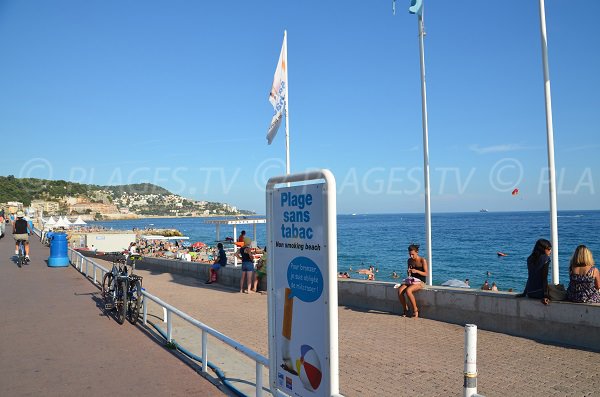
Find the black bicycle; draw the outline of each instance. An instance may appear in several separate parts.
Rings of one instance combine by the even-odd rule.
[[[139,318],[142,302],[142,277],[132,273],[127,276],[127,282],[126,309],[126,316],[129,322],[134,326]]]
[[[25,240],[17,240],[18,248],[18,252],[17,263],[18,267],[21,267],[26,264],[28,260],[26,256],[25,246],[24,244]]]
[[[102,294],[105,306],[105,310],[115,311],[115,318],[118,324],[123,324],[126,316],[126,291],[128,291],[128,282],[127,268],[121,260],[117,262],[114,262],[111,271],[105,274],[102,281]],[[122,263],[118,267],[117,263]]]

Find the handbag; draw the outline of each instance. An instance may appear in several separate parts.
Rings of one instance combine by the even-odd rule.
[[[552,284],[548,284],[548,295],[552,301],[561,301],[566,300],[567,296],[567,293],[563,284],[558,284],[554,285]]]

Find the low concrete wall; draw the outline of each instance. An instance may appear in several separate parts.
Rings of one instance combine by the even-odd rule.
[[[416,297],[421,317],[460,325],[476,324],[478,328],[552,343],[563,344],[600,351],[600,304],[578,304],[567,302],[553,302],[545,307],[538,299],[516,298],[514,293],[497,292],[433,286],[417,292]],[[402,309],[394,283],[385,282],[339,279],[338,284],[338,300],[340,305],[384,312],[401,313]],[[137,264],[138,268],[150,271],[161,271],[188,275],[204,280],[208,279],[210,265],[192,262],[147,257]],[[228,287],[239,288],[241,273],[241,267],[226,266],[220,269],[218,283]],[[266,290],[266,277],[261,284],[261,290]]]
[[[144,257],[143,260],[136,263],[136,268],[151,271],[158,271],[182,274],[198,278],[202,280],[208,280],[209,276],[209,270],[211,265],[197,262],[190,262],[178,260],[156,258],[150,257]],[[232,265],[228,265],[219,269],[218,276],[218,284],[239,289],[241,278],[241,267],[235,267]],[[266,277],[264,277],[258,289],[266,290]]]
[[[415,293],[420,317],[461,325],[474,324],[483,329],[548,342],[576,346],[600,351],[600,304],[579,304],[562,301],[544,305],[538,299],[516,298],[515,293],[493,292],[446,287],[432,286]],[[364,309],[400,313],[402,309],[393,283],[353,280],[343,280],[338,281],[339,304]]]

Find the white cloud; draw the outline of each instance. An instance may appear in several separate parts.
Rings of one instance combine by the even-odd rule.
[[[496,153],[516,151],[522,150],[526,150],[527,148],[519,144],[512,144],[496,145],[484,147],[480,147],[477,143],[469,146],[469,150],[476,152],[478,154]]]

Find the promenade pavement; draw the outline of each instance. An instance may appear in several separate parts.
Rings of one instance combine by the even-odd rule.
[[[122,363],[137,352],[144,352],[144,361],[137,363],[132,360],[123,364],[124,368],[135,369],[136,381],[135,388],[152,386],[141,392],[151,395],[183,393],[212,395],[203,390],[196,390],[207,382],[152,339],[150,328],[117,325],[112,319],[105,317],[97,306],[98,289],[72,268],[51,269],[35,260],[29,268],[19,269],[9,261],[0,266],[0,300],[9,303],[3,323],[3,336],[12,335],[0,342],[0,383],[8,392],[1,395],[74,395],[113,392],[102,384],[103,377],[115,378],[120,390],[132,390],[134,386],[118,380],[124,370],[114,371],[114,355],[126,351]],[[346,396],[462,396],[464,327],[425,319],[403,318],[393,314],[339,307],[340,392]],[[479,330],[478,347],[479,393],[488,396],[600,396],[600,353],[546,344],[532,340]],[[262,294],[246,294],[216,285],[205,285],[203,280],[172,273],[137,270],[144,278],[144,286],[147,291],[267,357],[267,296]],[[232,349],[222,347],[209,337],[209,360],[221,367],[227,376],[248,395],[253,395],[254,364]],[[197,329],[180,320],[174,320],[174,337],[179,344],[199,355],[200,335]],[[149,320],[167,329],[161,321],[163,310],[149,303]],[[0,250],[5,258],[10,256],[4,241],[0,241]],[[22,329],[35,334],[17,342]],[[34,258],[46,258],[48,250],[35,254]],[[211,391],[219,393],[212,385],[205,384]]]
[[[464,347],[464,327],[426,319],[403,318],[391,313],[358,310],[348,307],[339,307],[339,338],[340,392],[346,396],[462,396]],[[478,330],[478,392],[486,396],[600,396],[600,353],[543,343],[528,339],[488,331]],[[136,270],[144,279],[144,286],[149,292],[265,356],[268,356],[267,298],[266,294],[244,294],[217,284],[205,285],[203,280],[172,273]],[[211,340],[208,359],[218,363],[228,376],[250,387],[254,382],[254,363],[246,360],[237,352],[217,350]],[[182,321],[175,321],[174,337],[181,345],[199,354],[199,332]],[[154,305],[148,305],[154,321],[161,325],[162,311]],[[254,391],[243,390],[250,396]]]
[[[0,240],[0,299],[2,310],[0,330],[0,396],[100,396],[113,395],[176,396],[192,395],[205,396],[221,396],[225,393],[170,351],[165,349],[162,341],[157,341],[141,327],[135,327],[128,323],[119,326],[114,319],[104,314],[99,290],[72,267],[49,268],[46,263],[49,252],[35,236],[31,237],[31,263],[19,269],[14,260],[14,241],[9,229],[6,236]]]

